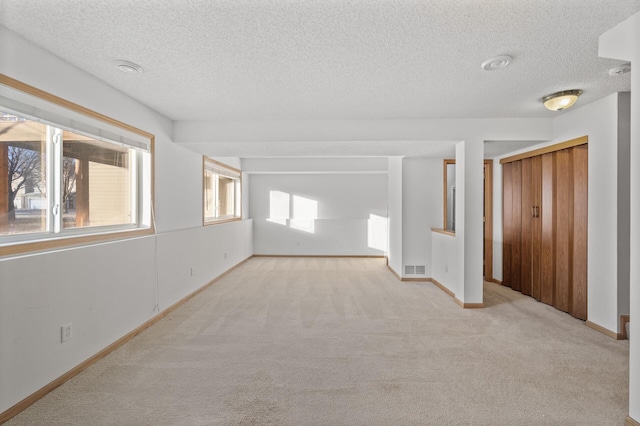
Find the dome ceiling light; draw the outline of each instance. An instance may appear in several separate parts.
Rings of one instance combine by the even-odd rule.
[[[578,98],[582,94],[582,90],[576,90],[568,90],[555,93],[544,97],[542,100],[543,103],[546,108],[551,111],[561,111],[566,109],[574,105]]]

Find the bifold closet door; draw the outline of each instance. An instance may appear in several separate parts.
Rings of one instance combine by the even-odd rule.
[[[554,152],[555,162],[555,176],[556,180],[555,191],[555,283],[554,306],[558,309],[569,313],[571,274],[571,236],[573,204],[572,183],[572,162],[569,148]]]
[[[536,300],[541,301],[542,275],[542,249],[543,245],[542,240],[542,225],[543,221],[548,221],[551,217],[545,216],[545,206],[543,205],[542,188],[542,161],[541,156],[536,156],[531,158],[532,178],[532,192],[533,218],[531,226],[531,279],[532,283],[531,294]]]
[[[554,184],[555,180],[554,171],[554,158],[553,153],[548,153],[540,156],[541,190],[541,199],[540,212],[541,219],[539,223],[540,229],[540,236],[539,271],[540,301],[546,304],[553,305],[554,301],[555,265],[554,240]]]
[[[588,149],[587,144],[554,152],[555,160],[556,190],[555,197],[556,208],[555,223],[555,278],[554,283],[555,289],[553,305],[558,309],[569,313],[576,318],[587,319],[587,217]]]
[[[522,159],[521,172],[521,263],[521,286],[520,290],[523,294],[532,296],[532,272],[533,256],[532,252],[534,236],[533,233],[534,224],[536,221],[536,208],[534,200],[534,185],[532,173],[532,158]]]
[[[521,227],[521,161],[515,161],[503,165],[503,284],[517,290],[521,289]]]
[[[570,308],[569,312],[572,316],[585,320],[587,319],[587,277],[588,267],[587,263],[588,205],[588,145],[581,145],[571,149],[573,191],[572,231],[571,239],[572,243],[572,279],[570,295]]]
[[[543,170],[543,156],[536,156],[512,162],[516,171],[520,166],[520,183],[514,181],[510,184],[512,191],[519,191],[519,205],[511,208],[520,211],[520,230],[512,231],[520,235],[519,264],[520,290],[523,294],[531,296],[538,300],[553,305],[553,270],[549,275],[549,268],[553,268],[553,263],[549,267],[549,262],[553,262],[553,186],[553,154],[547,154],[545,167]],[[517,200],[518,196],[511,193],[512,200]],[[519,213],[512,213],[516,218]],[[517,266],[513,265],[512,270]]]
[[[513,262],[511,254],[511,234],[513,231],[513,213],[511,208],[512,204],[512,198],[513,187],[512,177],[513,163],[507,163],[502,165],[503,207],[502,211],[503,221],[503,285],[511,287],[512,277],[512,270],[511,266]]]
[[[553,222],[554,218],[553,201],[553,180],[554,176],[553,165],[553,154],[548,154],[523,159],[523,176],[522,195],[523,199],[522,240],[522,267],[523,279],[522,292],[548,304],[553,304]],[[524,205],[527,205],[527,218],[524,217]],[[543,158],[545,158],[545,166],[543,169]]]
[[[503,284],[581,319],[587,319],[587,247],[588,145],[584,144],[509,162],[503,164]]]

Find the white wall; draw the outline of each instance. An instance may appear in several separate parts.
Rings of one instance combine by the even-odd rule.
[[[202,156],[192,152],[172,143],[168,138],[157,138],[155,153],[155,220],[157,232],[165,232],[178,229],[186,229],[202,225]]]
[[[254,248],[256,254],[299,255],[385,255],[385,244],[373,244],[369,239],[370,214],[383,218],[387,218],[387,173],[319,173],[288,173],[268,174],[250,173],[249,216],[254,220]],[[310,217],[317,217],[309,223],[313,228],[302,230],[296,227],[294,211],[297,197],[301,197],[307,203],[315,204],[318,208]],[[291,218],[271,217],[271,191],[277,191],[284,195],[289,204],[288,211]]]
[[[433,231],[432,232],[432,278],[455,294],[459,289],[457,288],[458,278],[456,274],[458,270],[457,266],[456,237],[453,235],[448,235]]]
[[[119,242],[0,260],[0,390],[0,413],[90,357],[151,317],[156,313],[155,306],[154,238],[149,237]],[[60,325],[73,322],[73,338],[63,345],[60,339]]]
[[[640,62],[640,13],[637,13],[600,37],[599,53],[600,57],[607,57],[631,62],[633,67],[631,72],[630,123],[630,140],[632,141],[629,152],[630,161],[629,165],[630,199],[629,206],[630,226],[629,230],[630,238],[630,247],[629,252],[631,261],[629,269],[630,291],[629,297],[630,302],[631,335],[629,361],[630,370],[629,383],[629,416],[637,422],[640,421],[640,340],[638,336],[640,312],[640,265],[637,261],[640,257],[640,211],[640,149],[637,144],[640,139],[640,92],[636,89],[640,88],[640,73],[638,69]]]
[[[426,265],[425,277],[431,277],[432,265],[432,255],[431,228],[441,228],[443,223],[443,159],[435,158],[403,158],[402,169],[403,176],[402,185],[402,222],[403,226],[402,245],[402,265]],[[407,275],[407,277],[422,277],[415,275]],[[404,268],[396,272],[404,272]]]
[[[162,311],[187,295],[202,287],[234,266],[253,255],[252,220],[244,220],[163,233],[157,236],[157,257],[159,310]]]
[[[1,73],[155,135],[155,224],[159,235],[0,259],[0,412],[4,411],[74,367],[229,268],[252,254],[251,220],[202,228],[202,156],[172,143],[172,122],[69,64],[0,27]],[[60,325],[73,322],[73,339],[60,344]],[[191,277],[191,266],[196,272]]]
[[[637,89],[632,92],[631,107],[631,130],[630,137],[633,142],[631,150],[630,173],[630,189],[631,193],[630,210],[631,221],[630,230],[630,257],[634,260],[630,269],[630,303],[631,307],[630,314],[632,321],[631,327],[633,336],[637,336],[640,329],[640,265],[637,261],[640,257],[640,148],[638,143],[640,139],[640,90],[640,71],[637,67],[640,62],[640,17],[640,13],[632,17],[631,24],[633,33],[629,41],[633,41],[632,61],[636,68],[632,72],[632,88]],[[630,411],[630,416],[637,421],[640,421],[640,338],[632,338],[630,345],[630,393],[629,397]]]
[[[630,92],[618,93],[618,142],[617,146],[618,156],[617,213],[617,232],[618,242],[617,249],[618,257],[616,266],[618,277],[618,315],[628,315],[630,311],[630,263],[631,259],[630,248],[630,224],[631,220],[630,213],[630,164],[631,150],[630,125],[631,113]]]
[[[304,157],[296,158],[288,157],[286,158],[244,158],[242,161],[242,170],[248,173],[327,173],[387,173],[388,162],[386,157]]]
[[[388,206],[389,228],[388,257],[388,266],[402,277],[403,242],[403,164],[402,157],[390,157],[388,160]]]

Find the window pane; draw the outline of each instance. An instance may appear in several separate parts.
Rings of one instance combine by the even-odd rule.
[[[220,220],[239,219],[241,215],[241,186],[240,171],[227,167],[222,164],[205,158],[204,163],[203,208],[205,222],[214,222]]]
[[[447,163],[446,166],[446,189],[447,193],[446,216],[446,230],[455,232],[455,193],[456,189],[455,170],[455,163]]]
[[[216,217],[215,212],[215,177],[214,173],[208,170],[205,170],[204,187],[204,210],[205,220],[209,219],[213,219]]]
[[[63,153],[61,187],[61,194],[63,222],[63,228],[133,224],[135,220],[132,214],[132,188],[134,184],[131,168],[133,152],[130,148],[93,139],[89,137],[66,131],[63,134]]]
[[[0,111],[0,235],[17,234],[47,231],[47,199],[45,157],[47,126],[27,119],[6,113]]]
[[[222,176],[219,176],[218,185],[218,189],[219,217],[223,218],[230,217],[234,217],[235,201],[234,197],[235,195],[235,179],[230,178]]]

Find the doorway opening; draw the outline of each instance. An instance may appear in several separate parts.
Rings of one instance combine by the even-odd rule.
[[[484,175],[483,220],[483,270],[484,280],[489,281],[493,281],[493,160],[484,160]],[[443,203],[444,208],[443,221],[443,229],[451,232],[455,232],[455,159],[444,159],[444,173],[443,180],[444,184],[443,195],[444,196]]]

